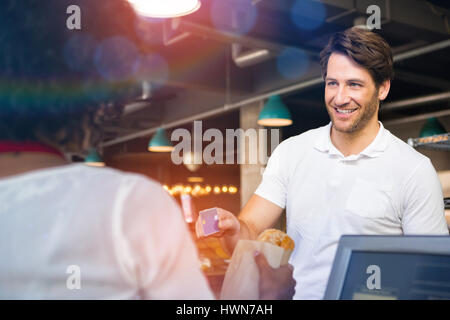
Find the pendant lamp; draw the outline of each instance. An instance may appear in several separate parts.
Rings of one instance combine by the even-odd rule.
[[[128,0],[128,1],[139,15],[150,18],[170,18],[182,16],[190,14],[196,11],[200,8],[201,4],[200,0]]]
[[[425,123],[420,133],[420,137],[427,137],[441,134],[448,133],[447,132],[443,126],[438,120],[439,119],[432,117],[434,118],[428,118]]]
[[[105,166],[105,164],[102,159],[98,153],[95,149],[93,149],[89,152],[88,156],[85,159],[85,164],[91,166],[101,167]]]
[[[148,146],[148,150],[154,152],[171,152],[174,148],[169,140],[165,129],[159,127],[155,134],[150,141]]]
[[[280,95],[275,95],[270,97],[264,106],[260,113],[257,123],[263,126],[273,126],[278,127],[291,125],[293,121],[290,113],[288,109],[281,99]]]

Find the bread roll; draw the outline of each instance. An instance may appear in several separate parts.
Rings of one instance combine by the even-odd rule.
[[[259,241],[268,242],[272,244],[283,248],[287,250],[293,250],[295,246],[295,244],[293,240],[285,233],[279,230],[275,229],[267,229],[260,234],[257,239]]]

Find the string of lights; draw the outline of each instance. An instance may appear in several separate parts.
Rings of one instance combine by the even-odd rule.
[[[232,185],[227,186],[226,184],[221,186],[217,185],[213,186],[196,184],[197,185],[189,185],[177,184],[172,186],[163,185],[163,187],[170,195],[175,196],[183,194],[188,194],[194,197],[204,196],[212,194],[216,195],[223,194],[235,194],[238,192],[238,188]]]

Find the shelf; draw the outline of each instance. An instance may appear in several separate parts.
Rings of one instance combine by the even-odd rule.
[[[450,133],[446,133],[444,134],[436,135],[428,137],[418,138],[409,138],[407,141],[409,145],[415,148],[423,148],[435,150],[439,150],[450,151]]]

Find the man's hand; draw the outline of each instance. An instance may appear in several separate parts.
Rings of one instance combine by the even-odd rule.
[[[255,261],[258,267],[260,276],[259,281],[259,290],[260,300],[291,300],[294,294],[296,282],[293,277],[293,268],[290,264],[276,268],[271,267],[262,253],[255,252]]]
[[[219,232],[211,235],[216,237],[229,236],[233,236],[239,233],[240,229],[240,223],[237,217],[232,213],[226,210],[217,207],[218,215],[218,226],[220,230]],[[196,230],[196,234],[198,238],[204,237],[201,219],[200,215],[196,222],[195,228]]]

